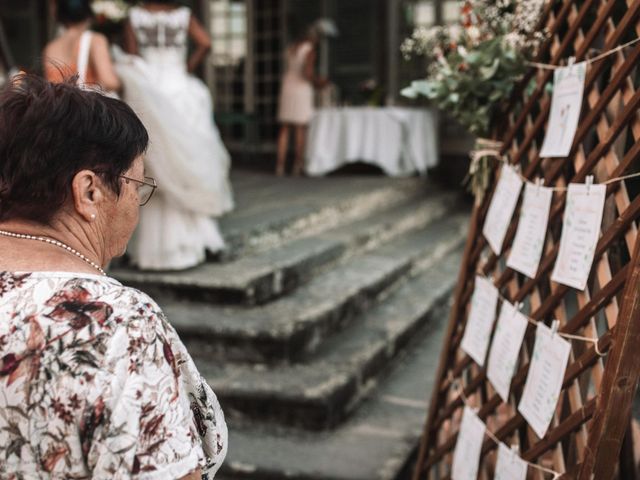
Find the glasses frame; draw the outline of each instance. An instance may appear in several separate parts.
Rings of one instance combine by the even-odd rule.
[[[135,182],[142,185],[146,185],[152,188],[151,192],[148,198],[143,202],[138,205],[143,206],[147,204],[153,196],[157,188],[157,182],[153,177],[149,177],[145,176],[144,180],[140,180],[130,177],[123,175],[119,175],[119,177],[127,180]]]

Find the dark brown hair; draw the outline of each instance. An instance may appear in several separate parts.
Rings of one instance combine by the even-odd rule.
[[[56,17],[59,22],[65,25],[75,24],[92,18],[93,14],[90,0],[57,0]]]
[[[76,85],[77,76],[57,85],[34,75],[20,75],[0,92],[0,221],[17,218],[48,223],[69,197],[73,178],[80,171],[86,169],[96,171],[115,194],[120,195],[120,176],[130,168],[134,160],[146,150],[148,143],[148,134],[142,123],[130,107],[122,101],[110,98],[97,91],[82,89]]]

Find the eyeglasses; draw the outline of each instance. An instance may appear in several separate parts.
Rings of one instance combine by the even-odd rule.
[[[144,177],[144,181],[132,178],[124,175],[120,175],[121,178],[125,179],[127,184],[130,181],[136,182],[141,186],[137,189],[139,198],[139,205],[143,206],[147,204],[153,195],[157,187],[157,184],[155,179],[151,177]]]

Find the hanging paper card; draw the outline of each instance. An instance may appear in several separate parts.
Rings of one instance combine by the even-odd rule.
[[[550,115],[545,136],[540,153],[540,157],[567,157],[570,153],[578,123],[582,104],[586,67],[586,62],[581,62],[567,67],[555,69],[554,77],[553,93],[551,103]]]
[[[487,240],[492,250],[497,254],[501,253],[504,238],[515,209],[523,182],[515,170],[510,165],[504,165],[501,170],[501,175],[493,195],[483,228],[483,234]]]
[[[485,430],[485,424],[478,417],[471,408],[465,405],[454,452],[451,476],[453,480],[476,480],[478,471],[481,451]]]
[[[507,262],[507,266],[534,279],[537,272],[544,244],[553,192],[553,189],[527,183],[525,187],[524,197],[520,211],[520,217],[513,245]]]
[[[605,185],[569,184],[563,222],[563,227],[559,251],[551,278],[554,281],[584,291],[590,273],[599,236],[604,206],[606,191]]]
[[[571,344],[543,324],[539,323],[536,330],[536,339],[527,377],[518,409],[540,439],[544,437],[552,420],[558,401],[571,348]]]
[[[461,342],[461,347],[478,365],[483,366],[486,357],[492,329],[495,318],[498,295],[498,291],[491,281],[476,275],[474,291],[472,296],[469,314],[463,338]]]
[[[487,376],[504,402],[508,402],[508,397],[512,378],[517,364],[519,351],[527,328],[527,320],[518,310],[515,306],[505,301],[502,305],[488,359]]]
[[[527,470],[527,464],[515,451],[500,443],[498,446],[498,456],[494,476],[494,480],[526,480]]]

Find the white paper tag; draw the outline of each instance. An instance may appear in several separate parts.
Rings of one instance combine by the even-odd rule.
[[[498,446],[498,454],[495,472],[494,476],[494,480],[526,480],[527,470],[528,465],[515,451],[500,443]]]
[[[569,155],[577,128],[582,104],[586,67],[586,63],[582,62],[566,67],[556,69],[554,73],[554,81],[549,120],[545,136],[540,153],[540,157],[565,157]]]
[[[543,250],[553,193],[553,189],[527,183],[525,187],[524,197],[520,211],[520,217],[513,245],[507,262],[507,266],[534,279],[536,275]]]
[[[571,348],[571,344],[558,335],[552,333],[551,329],[539,322],[536,331],[536,339],[527,377],[518,409],[534,431],[541,439],[545,436],[555,411],[559,397]]]
[[[498,296],[498,291],[491,281],[480,276],[476,276],[474,290],[471,300],[469,315],[461,343],[461,347],[478,365],[483,366],[486,356],[493,326],[495,319]]]
[[[569,184],[563,222],[563,227],[559,251],[551,278],[554,281],[581,290],[585,289],[592,266],[595,251],[600,233],[606,190],[606,185]]]
[[[527,320],[514,305],[505,301],[502,305],[490,350],[487,367],[487,376],[504,402],[508,402],[508,398],[511,382],[517,365],[519,352],[523,341],[527,326]]]
[[[473,411],[471,408],[465,405],[453,457],[452,469],[451,476],[453,480],[476,480],[478,471],[483,440],[486,428],[485,425]]]
[[[500,177],[492,198],[487,214],[483,228],[483,234],[487,240],[492,250],[497,254],[501,253],[503,242],[515,208],[519,197],[523,182],[513,167],[505,164],[502,168]]]

